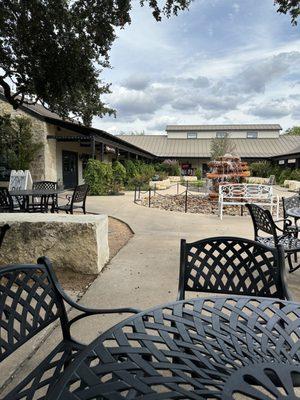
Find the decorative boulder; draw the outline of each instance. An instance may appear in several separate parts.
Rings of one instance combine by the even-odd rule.
[[[78,215],[56,214],[43,214],[39,213],[33,214],[23,213],[9,214],[4,213],[0,215],[0,224],[7,223],[12,227],[7,232],[0,251],[0,265],[23,263],[36,263],[37,258],[41,256],[47,256],[52,262],[55,268],[67,268],[80,273],[89,274],[98,274],[102,269],[109,258],[108,235],[108,217],[105,215]]]

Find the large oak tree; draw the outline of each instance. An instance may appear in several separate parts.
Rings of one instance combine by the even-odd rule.
[[[109,50],[116,37],[115,31],[117,27],[123,27],[130,22],[130,14],[133,0],[1,0],[0,14],[0,84],[7,100],[16,108],[23,104],[32,104],[39,102],[52,111],[64,117],[72,114],[83,119],[84,123],[89,124],[93,115],[101,116],[114,113],[101,100],[101,95],[109,92],[109,85],[104,83],[99,79],[102,68],[109,67]],[[141,0],[140,5],[148,4],[152,11],[154,17],[158,22],[164,15],[169,17],[188,7],[190,0],[164,0],[162,8],[158,5],[163,2],[155,0]],[[11,81],[15,90],[11,89]]]
[[[130,15],[133,2],[138,0],[1,0],[0,17],[0,86],[6,98],[16,110],[21,104],[32,104],[39,102],[47,108],[63,117],[73,116],[82,118],[84,124],[90,124],[94,115],[102,116],[115,113],[101,101],[102,95],[111,91],[109,85],[101,81],[100,74],[103,68],[109,67],[109,51],[116,37],[116,29],[130,23]],[[159,22],[164,14],[168,18],[187,8],[192,0],[139,0],[140,4],[149,6],[155,19]],[[285,13],[290,12],[294,24],[299,14],[299,0],[275,0],[279,11]],[[14,90],[11,89],[13,81]]]

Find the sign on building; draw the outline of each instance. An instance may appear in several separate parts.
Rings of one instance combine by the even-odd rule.
[[[24,170],[26,171],[21,170],[15,171],[17,170],[12,170],[10,176],[9,186],[9,190],[23,190],[30,189],[32,186],[32,178],[29,170]]]

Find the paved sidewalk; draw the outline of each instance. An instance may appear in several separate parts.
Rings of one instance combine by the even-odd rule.
[[[156,304],[162,303],[176,299],[177,293],[179,262],[179,246],[181,237],[191,241],[207,237],[229,235],[253,238],[253,230],[250,217],[225,216],[221,222],[217,216],[172,212],[144,207],[133,203],[133,193],[129,192],[122,196],[98,197],[89,197],[87,201],[87,209],[91,212],[104,213],[124,221],[132,228],[135,234],[132,238],[111,261],[93,283],[83,297],[80,302],[88,306],[98,308],[110,308],[128,306],[144,309]],[[73,333],[83,341],[89,341],[119,320],[124,319],[125,315],[90,317],[76,324]],[[16,375],[13,385],[25,376],[36,363],[44,358],[44,350],[49,351],[59,340],[59,333],[56,329],[47,340],[44,346],[35,354],[33,359],[26,360],[24,367]],[[288,278],[292,282],[290,287],[295,299],[300,300],[299,282],[300,270]],[[2,368],[0,375],[1,382],[5,381],[8,369]]]

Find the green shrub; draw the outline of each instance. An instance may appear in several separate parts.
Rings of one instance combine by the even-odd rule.
[[[113,172],[112,181],[112,189],[113,193],[118,193],[124,186],[125,181],[126,177],[126,170],[124,166],[118,161],[115,161],[112,166],[112,174]]]
[[[281,171],[281,172],[279,176],[278,181],[279,184],[283,184],[285,180],[290,180],[291,178],[291,170],[287,168],[282,170]]]
[[[179,164],[177,160],[173,160],[167,159],[162,162],[161,164],[161,169],[169,175],[167,176],[180,176],[180,168]]]
[[[295,180],[300,181],[300,169],[294,169],[296,170],[292,170],[290,175],[290,179],[293,180]]]
[[[126,160],[125,159],[124,166],[126,170],[126,174],[125,183],[128,184],[131,179],[135,177],[138,173],[137,167],[135,163],[131,160]]]
[[[261,161],[257,162],[254,162],[250,164],[250,167],[251,175],[255,177],[261,177],[265,178],[269,177],[272,173],[272,164],[268,161]]]
[[[112,165],[104,163],[98,160],[89,159],[86,167],[84,172],[84,176],[85,182],[89,185],[90,189],[90,195],[107,195],[111,190],[113,179],[113,174]]]
[[[202,176],[202,170],[199,168],[197,168],[195,172],[195,175],[199,181],[201,180]]]

